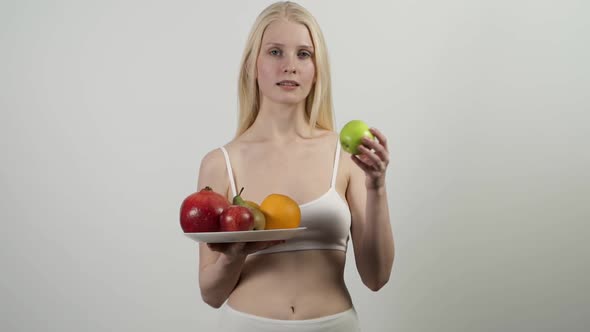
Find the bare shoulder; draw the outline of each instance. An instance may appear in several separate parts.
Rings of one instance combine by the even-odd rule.
[[[229,187],[229,182],[226,175],[225,159],[222,150],[217,148],[210,151],[203,156],[199,169],[198,190],[208,186],[218,193],[225,193]]]
[[[232,154],[231,152],[242,149],[245,147],[247,147],[250,142],[246,139],[240,136],[228,142],[224,145],[224,147],[228,152],[231,156]],[[221,152],[220,148],[218,150]],[[223,154],[221,156],[223,159]]]
[[[210,171],[217,169],[225,164],[223,153],[219,147],[210,151],[203,156],[200,167],[201,170]]]
[[[340,148],[338,172],[342,178],[340,181],[344,181],[344,188],[348,188],[350,184],[351,178],[355,172],[358,173],[359,169],[362,172],[354,163],[351,159],[351,155],[347,152]],[[333,151],[334,144],[340,144],[339,133],[335,131],[329,130],[320,130],[316,137],[326,146],[329,151]],[[359,175],[363,174],[356,174],[357,178]]]
[[[355,168],[358,168],[351,159],[351,155],[347,152],[340,148],[340,154],[339,165],[340,171],[344,173],[348,183],[350,180],[351,175],[352,177],[352,172],[356,170]],[[335,139],[339,145],[340,141],[339,133],[334,131],[330,131],[328,135],[330,141]]]

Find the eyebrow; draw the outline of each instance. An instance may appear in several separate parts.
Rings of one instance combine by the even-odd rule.
[[[267,47],[269,45],[274,46],[285,47],[285,45],[284,44],[272,42],[270,42],[266,43]],[[311,50],[313,50],[313,47],[308,45],[299,45],[298,48],[305,48]]]

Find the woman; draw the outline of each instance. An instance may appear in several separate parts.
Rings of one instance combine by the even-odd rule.
[[[344,281],[344,268],[349,238],[351,234],[358,271],[364,284],[373,291],[379,290],[389,280],[394,256],[394,243],[390,224],[385,185],[385,174],[389,160],[386,139],[377,129],[371,129],[378,141],[365,141],[358,157],[341,152],[338,135],[334,130],[329,69],[326,48],[319,26],[308,11],[293,2],[284,2],[271,5],[260,14],[250,34],[242,60],[239,84],[240,109],[238,130],[235,138],[225,146],[208,153],[202,160],[199,173],[198,188],[208,186],[231,199],[242,186],[245,199],[260,202],[270,193],[281,193],[289,196],[301,205],[301,226],[309,227],[304,234],[287,241],[220,244],[200,244],[199,283],[203,300],[214,308],[220,308],[227,300],[220,322],[220,331],[359,331],[359,322]]]

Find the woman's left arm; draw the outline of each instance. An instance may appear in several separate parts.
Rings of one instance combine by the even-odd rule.
[[[365,139],[359,149],[361,153],[356,156],[351,154],[351,158],[358,167],[352,167],[350,174],[349,184],[346,193],[352,216],[352,223],[351,232],[357,269],[364,284],[373,291],[378,291],[388,282],[392,269],[394,257],[394,245],[393,234],[390,221],[385,179],[389,160],[389,154],[386,137],[374,127],[371,131],[378,141]]]

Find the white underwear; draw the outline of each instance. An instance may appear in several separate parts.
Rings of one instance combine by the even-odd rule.
[[[358,317],[354,307],[346,311],[331,315],[312,319],[300,320],[284,320],[272,319],[249,314],[233,309],[226,302],[221,309],[221,314],[217,326],[217,331],[222,332],[289,332],[293,331],[302,332],[360,332],[360,327]]]

